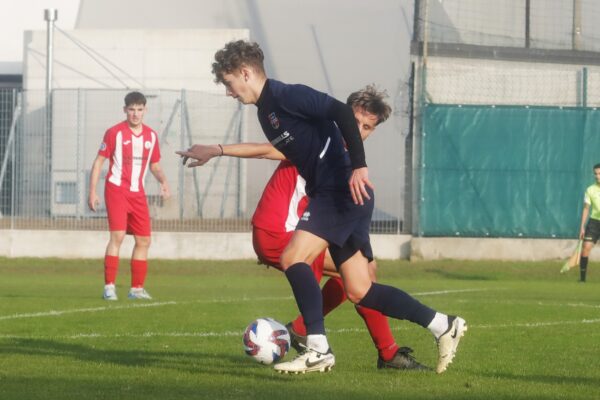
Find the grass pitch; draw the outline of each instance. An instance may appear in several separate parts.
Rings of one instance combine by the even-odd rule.
[[[285,323],[295,316],[297,311],[288,283],[281,274],[250,262],[152,261],[146,287],[156,300],[141,302],[126,299],[129,279],[128,264],[123,260],[117,286],[120,301],[108,303],[100,299],[103,285],[101,260],[0,259],[0,400],[25,399],[275,399],[545,399],[600,399],[600,275],[595,264],[589,267],[587,284],[577,283],[577,271],[559,276],[560,263],[440,262],[379,262],[379,281],[402,288],[433,308],[463,316],[470,325],[454,362],[444,374],[376,370],[376,352],[360,318],[350,304],[345,304],[325,319],[330,341],[336,355],[337,365],[331,373],[288,376],[276,374],[271,367],[257,364],[243,353],[241,335],[248,322],[266,315]],[[426,330],[405,321],[390,322],[398,344],[412,347],[418,360],[435,367],[436,351],[432,336]]]

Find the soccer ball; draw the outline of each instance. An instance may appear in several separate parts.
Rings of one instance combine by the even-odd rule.
[[[289,349],[290,345],[290,336],[288,331],[285,326],[271,318],[259,318],[248,325],[243,336],[243,343],[245,352],[259,362],[267,365],[278,361],[283,358]]]

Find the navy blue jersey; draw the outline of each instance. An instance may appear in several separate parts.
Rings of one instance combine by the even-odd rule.
[[[300,174],[306,181],[306,192],[311,198],[315,190],[324,190],[347,191],[349,196],[348,182],[351,172],[350,161],[341,133],[335,123],[327,116],[335,99],[304,85],[292,85],[268,79],[256,104],[258,108],[258,119],[268,140],[296,166]]]

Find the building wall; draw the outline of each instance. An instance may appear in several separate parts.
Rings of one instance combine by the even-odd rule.
[[[386,214],[403,218],[405,185],[404,168],[405,141],[408,130],[408,83],[410,76],[410,45],[412,34],[414,0],[379,0],[372,2],[356,0],[223,0],[219,1],[177,0],[166,2],[150,2],[142,0],[119,1],[115,0],[82,0],[76,29],[99,29],[108,30],[129,28],[136,29],[248,29],[252,40],[258,41],[265,52],[267,71],[270,77],[290,83],[303,83],[331,94],[344,102],[350,93],[372,82],[388,91],[394,111],[392,117],[378,128],[376,134],[370,137],[366,146],[370,176],[377,189],[377,207],[376,218],[385,218]],[[260,161],[248,163],[249,176],[253,177],[248,188],[248,208],[253,209],[268,178],[277,163]],[[264,137],[258,125],[248,131],[248,140],[263,141]]]

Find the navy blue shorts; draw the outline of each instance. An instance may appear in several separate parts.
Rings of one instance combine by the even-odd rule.
[[[349,191],[326,191],[317,193],[310,199],[309,203],[296,228],[298,230],[304,230],[322,238],[328,242],[331,256],[337,268],[359,250],[370,261],[374,260],[369,237],[370,224],[374,206],[374,192],[367,187],[371,200],[364,198],[364,205],[354,205]]]

